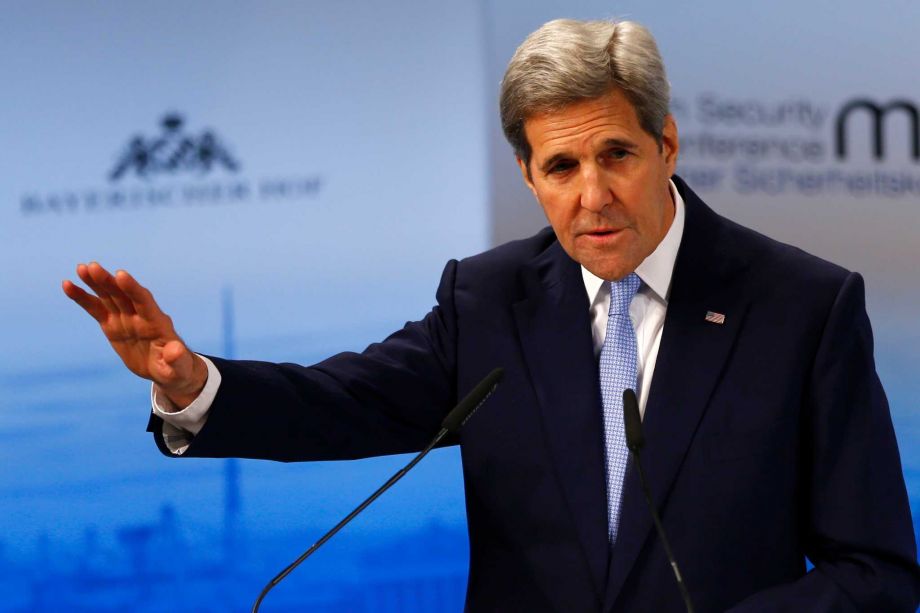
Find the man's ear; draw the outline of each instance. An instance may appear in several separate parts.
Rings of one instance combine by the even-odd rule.
[[[528,187],[536,198],[536,193],[530,173],[527,165],[520,157],[516,156],[516,160],[522,174],[522,176],[526,186]]]
[[[679,150],[679,141],[677,125],[673,115],[669,114],[664,117],[664,123],[662,131],[662,151],[669,171],[669,175],[673,175],[676,169]]]

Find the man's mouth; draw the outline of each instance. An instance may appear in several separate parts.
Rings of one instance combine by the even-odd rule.
[[[609,228],[601,228],[599,229],[592,230],[585,233],[591,236],[595,236],[599,237],[608,236],[614,234],[620,230]]]
[[[585,242],[585,244],[600,247],[607,248],[619,243],[624,229],[616,228],[596,228],[580,233],[580,240]]]

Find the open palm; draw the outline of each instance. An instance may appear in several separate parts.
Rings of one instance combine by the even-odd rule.
[[[79,264],[76,270],[78,276],[93,292],[88,292],[67,279],[62,285],[65,294],[80,306],[98,322],[108,341],[127,367],[137,375],[157,383],[175,404],[185,407],[200,391],[207,377],[206,368],[200,359],[191,352],[175,331],[171,318],[160,309],[150,292],[142,286],[126,271],[120,270],[113,275],[96,262]]]

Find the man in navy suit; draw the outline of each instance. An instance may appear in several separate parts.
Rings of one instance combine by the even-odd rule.
[[[555,21],[529,36],[512,59],[502,85],[502,123],[528,185],[550,219],[551,230],[446,266],[431,314],[360,353],[340,354],[311,367],[205,358],[190,352],[147,291],[123,270],[112,276],[96,263],[77,269],[96,297],[65,281],[64,291],[98,320],[114,348],[132,371],[154,382],[155,409],[149,426],[164,454],[189,456],[234,456],[295,460],[351,458],[416,450],[428,442],[447,410],[494,366],[504,366],[507,376],[490,402],[460,433],[471,547],[467,609],[474,611],[679,611],[684,607],[639,488],[636,472],[622,454],[621,405],[604,388],[637,389],[647,443],[642,456],[656,503],[698,611],[913,611],[920,597],[920,584],[909,509],[885,396],[876,375],[860,276],[719,218],[674,174],[679,148],[677,128],[668,111],[668,85],[654,39],[637,23]]]

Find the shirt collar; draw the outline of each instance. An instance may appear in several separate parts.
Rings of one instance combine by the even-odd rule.
[[[685,217],[684,202],[673,181],[669,181],[670,190],[675,207],[675,215],[668,232],[653,252],[639,264],[635,271],[646,286],[662,301],[667,304],[669,296],[672,274],[683,232]],[[582,266],[581,269],[584,283],[590,303],[593,304],[605,282]]]

